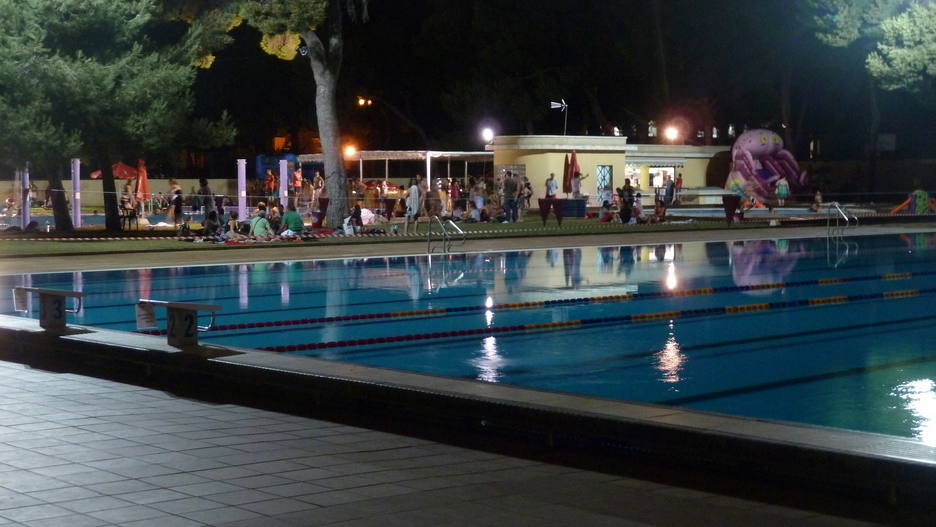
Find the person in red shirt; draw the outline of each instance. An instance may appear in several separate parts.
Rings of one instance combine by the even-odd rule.
[[[277,178],[271,169],[266,169],[266,175],[264,181],[264,187],[266,194],[267,198],[272,201],[276,199]]]

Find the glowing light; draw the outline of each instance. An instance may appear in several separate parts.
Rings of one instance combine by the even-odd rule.
[[[491,128],[484,128],[481,133],[481,136],[483,140],[487,143],[489,143],[493,140],[495,135],[494,132]]]
[[[357,103],[358,107],[371,106],[373,101],[370,99],[362,96],[358,96],[357,99]]]
[[[666,128],[664,132],[664,137],[669,141],[674,141],[678,139],[679,135],[679,130],[675,127],[670,126]]]
[[[671,262],[668,266],[667,271],[667,275],[665,283],[666,287],[670,290],[675,290],[678,284],[678,280],[676,274],[675,264]]]
[[[488,296],[485,301],[485,307],[489,309],[493,307],[494,303],[493,298],[489,296]]]
[[[930,379],[922,379],[903,383],[897,386],[892,393],[903,399],[905,407],[913,414],[914,429],[920,441],[928,446],[936,446],[936,382]]]
[[[353,145],[349,144],[344,147],[344,156],[347,157],[354,157],[357,152],[357,148]]]
[[[490,310],[486,310],[485,313],[485,317],[486,327],[491,327],[493,320],[494,312]]]

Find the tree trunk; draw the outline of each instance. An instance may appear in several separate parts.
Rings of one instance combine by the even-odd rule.
[[[61,232],[73,232],[74,228],[70,214],[62,183],[63,171],[62,163],[59,163],[55,171],[49,172],[49,192],[52,194],[46,198],[51,198],[56,231]]]
[[[121,226],[116,188],[113,172],[111,169],[110,157],[106,154],[98,154],[95,165],[101,168],[102,174],[102,184],[105,218],[105,227],[107,231],[121,231]]]
[[[349,210],[347,198],[347,178],[345,173],[340,144],[340,135],[335,96],[336,78],[326,71],[318,71],[314,68],[316,83],[316,99],[317,120],[320,139],[324,156],[324,174],[329,202],[325,220],[332,229],[341,225]]]
[[[329,3],[327,19],[319,31],[311,30],[303,32],[302,37],[309,49],[308,57],[316,85],[315,100],[318,129],[324,157],[324,175],[329,203],[325,218],[331,228],[338,228],[349,213],[347,183],[341,151],[339,122],[337,114],[336,87],[341,66],[343,50],[342,19],[342,2],[334,0]]]

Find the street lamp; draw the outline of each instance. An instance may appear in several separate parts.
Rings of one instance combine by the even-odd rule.
[[[485,143],[489,143],[493,140],[495,135],[493,130],[489,128],[484,128],[481,132],[481,136]]]
[[[371,106],[373,102],[373,100],[360,95],[358,96],[357,97],[357,105],[360,107]]]
[[[665,139],[671,142],[675,142],[679,136],[679,131],[676,127],[670,126],[665,129],[664,134]]]
[[[347,158],[351,158],[357,153],[357,149],[354,145],[350,144],[349,144],[344,147],[344,156]]]

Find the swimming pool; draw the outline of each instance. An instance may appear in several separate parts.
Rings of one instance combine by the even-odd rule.
[[[139,297],[220,304],[219,329],[202,334],[203,341],[256,348],[293,349],[322,358],[604,397],[678,405],[690,408],[914,437],[936,445],[936,332],[932,327],[932,299],[936,297],[935,238],[929,234],[902,236],[584,248],[450,255],[291,262],[32,275],[0,277],[3,307],[10,307],[9,286],[25,283],[38,287],[81,289],[90,295],[74,322],[114,329],[134,330],[132,305]]]

